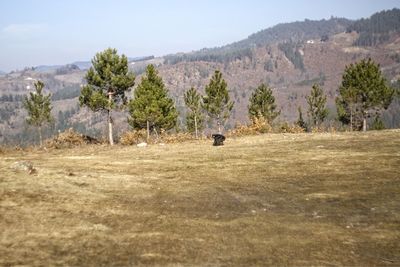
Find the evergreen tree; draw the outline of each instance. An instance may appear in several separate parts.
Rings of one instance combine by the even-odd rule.
[[[345,124],[350,124],[350,131],[353,131],[355,129],[361,129],[362,125],[362,117],[358,111],[360,110],[360,104],[359,97],[357,94],[356,88],[352,87],[347,88],[349,89],[343,91],[341,97],[336,98],[335,103],[336,101],[338,115],[340,120]]]
[[[275,97],[273,96],[272,91],[268,86],[263,83],[254,91],[250,98],[250,103],[248,109],[250,119],[252,120],[257,117],[258,118],[262,117],[271,125],[273,121],[280,113],[280,111],[276,111]]]
[[[51,114],[51,108],[52,110],[51,101],[51,94],[43,95],[44,82],[38,81],[34,84],[35,88],[35,92],[30,92],[29,97],[25,96],[23,100],[23,105],[25,109],[26,109],[28,113],[28,117],[25,121],[30,125],[32,125],[38,128],[40,147],[43,143],[42,136],[42,128],[44,125],[53,121]]]
[[[384,122],[382,120],[379,115],[380,114],[377,114],[374,119],[372,123],[371,128],[373,130],[384,130],[385,128]]]
[[[82,88],[79,100],[80,106],[86,106],[94,112],[101,111],[106,111],[108,116],[109,136],[110,145],[114,145],[113,136],[113,122],[111,112],[114,109],[122,108],[126,104],[127,100],[125,93],[134,85],[135,75],[128,70],[128,60],[125,55],[119,56],[116,49],[109,48],[104,51],[96,54],[96,55],[92,60],[92,66],[87,72],[85,77],[87,84]]]
[[[302,110],[300,106],[298,108],[298,112],[299,116],[297,121],[296,124],[300,127],[304,129],[306,132],[307,130],[307,125],[303,118]]]
[[[308,115],[312,125],[318,127],[324,120],[327,116],[328,114],[328,110],[326,107],[326,99],[327,101],[326,95],[323,94],[323,90],[322,89],[318,84],[314,84],[312,87],[311,94],[307,97],[308,109]]]
[[[218,132],[221,133],[221,126],[230,115],[233,108],[234,102],[230,101],[230,98],[228,92],[227,85],[226,81],[222,77],[222,73],[218,70],[216,70],[205,90],[206,95],[202,97],[203,101],[203,106],[204,110],[208,113],[208,115],[212,120],[216,120],[218,127]]]
[[[201,97],[198,93],[196,89],[192,87],[192,88],[185,92],[184,97],[185,104],[190,111],[187,115],[186,119],[186,123],[187,127],[190,132],[195,132],[196,140],[198,137],[198,131],[202,129],[203,127],[204,119],[201,108]]]
[[[345,67],[341,85],[338,90],[340,94],[336,101],[339,119],[342,123],[347,124],[351,123],[351,129],[354,124],[357,126],[353,121],[360,121],[358,129],[362,128],[365,132],[367,128],[367,124],[366,120],[369,113],[374,110],[377,112],[382,109],[386,109],[390,104],[393,98],[394,90],[388,86],[386,80],[383,76],[379,66],[370,59],[366,60],[365,59],[355,64],[351,64]]]
[[[147,129],[147,139],[149,138],[151,130],[156,130],[158,131],[162,129],[167,130],[174,128],[177,122],[178,113],[176,109],[173,101],[168,95],[168,91],[157,71],[153,65],[148,65],[146,69],[146,74],[142,77],[141,82],[135,90],[133,99],[129,103],[129,112],[131,117],[128,120],[129,124],[136,129]]]

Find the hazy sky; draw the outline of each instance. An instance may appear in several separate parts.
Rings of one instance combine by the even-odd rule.
[[[0,70],[8,71],[25,67],[46,64],[64,64],[80,60],[90,60],[96,53],[108,47],[117,48],[119,52],[131,57],[151,55],[159,56],[171,53],[186,52],[203,48],[219,46],[243,39],[253,33],[280,23],[298,21],[306,19],[327,19],[333,16],[353,19],[368,17],[375,12],[400,6],[400,0],[281,0],[277,1],[257,0],[151,0],[144,1],[101,0],[0,0]]]

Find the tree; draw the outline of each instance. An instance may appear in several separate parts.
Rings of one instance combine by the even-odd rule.
[[[393,99],[394,89],[388,86],[387,82],[382,73],[378,64],[376,64],[370,59],[364,59],[357,63],[345,67],[345,69],[339,91],[340,94],[336,100],[339,120],[346,124],[350,124],[352,130],[354,124],[354,119],[360,121],[358,129],[361,129],[361,124],[363,131],[366,131],[367,127],[367,115],[373,111],[378,112],[382,109],[387,109]]]
[[[306,132],[307,128],[307,125],[303,118],[302,110],[300,106],[298,108],[298,112],[299,116],[297,121],[296,124],[300,127],[304,129]]]
[[[342,92],[343,94],[341,98],[336,98],[335,102],[336,102],[338,116],[341,121],[346,124],[350,124],[350,131],[353,131],[353,129],[361,129],[362,125],[362,116],[356,111],[360,110],[358,97],[356,89],[350,86],[348,89]]]
[[[53,121],[51,114],[51,108],[52,110],[51,101],[51,94],[43,95],[44,82],[38,81],[34,83],[35,88],[35,92],[30,92],[29,97],[25,96],[23,100],[23,107],[27,110],[28,114],[28,118],[26,120],[27,123],[36,127],[38,127],[39,139],[40,145],[41,147],[43,143],[42,136],[42,126]]]
[[[384,122],[382,120],[379,116],[379,114],[377,114],[374,119],[372,123],[371,128],[373,130],[384,130],[385,128]]]
[[[197,140],[198,136],[198,130],[201,130],[203,127],[204,120],[201,108],[201,97],[198,93],[196,89],[193,87],[192,88],[185,92],[184,97],[185,105],[187,106],[190,111],[187,115],[186,120],[187,127],[189,131],[193,132],[194,130],[196,138]]]
[[[87,85],[83,86],[79,99],[80,106],[85,106],[95,112],[101,111],[106,111],[108,120],[109,138],[110,145],[114,145],[113,136],[113,120],[110,112],[114,109],[120,109],[126,104],[127,100],[125,93],[132,87],[134,86],[135,75],[128,70],[128,60],[125,55],[119,56],[116,49],[109,48],[101,52],[96,54],[92,60],[92,64],[85,77]]]
[[[141,82],[135,90],[133,99],[129,103],[129,112],[131,117],[128,120],[129,124],[134,128],[139,129],[147,128],[147,139],[149,139],[151,130],[162,130],[160,129],[169,130],[176,126],[178,114],[173,101],[168,95],[168,91],[154,66],[155,65],[148,65],[146,69],[146,74],[142,77]]]
[[[221,126],[230,115],[233,108],[234,102],[230,101],[230,98],[228,92],[227,85],[226,81],[222,77],[222,73],[218,70],[216,70],[209,83],[204,90],[206,95],[202,97],[203,103],[203,109],[207,112],[209,117],[213,120],[216,120],[218,127],[218,132],[221,133]]]
[[[318,84],[314,84],[312,87],[311,93],[308,97],[307,95],[308,111],[308,115],[310,120],[313,125],[314,126],[318,127],[324,120],[327,116],[328,114],[328,110],[326,107],[326,103],[327,97],[323,94],[323,90],[322,89]]]
[[[277,106],[275,103],[275,97],[273,96],[271,88],[266,85],[263,82],[253,93],[250,98],[250,103],[248,107],[249,116],[252,121],[256,117],[258,118],[263,117],[270,125],[276,117],[280,114],[280,111],[276,111]]]

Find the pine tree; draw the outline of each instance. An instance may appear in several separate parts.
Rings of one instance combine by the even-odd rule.
[[[322,89],[318,84],[314,84],[312,87],[311,94],[307,97],[308,109],[308,115],[311,122],[313,126],[318,127],[324,120],[327,116],[328,114],[328,110],[326,107],[326,103],[327,99],[326,95],[323,94],[323,90]]]
[[[186,119],[186,123],[187,127],[190,132],[195,132],[196,140],[198,137],[198,131],[202,129],[203,127],[204,119],[201,108],[201,97],[198,93],[196,89],[192,87],[192,88],[185,92],[184,97],[185,104],[190,111],[187,115]]]
[[[43,95],[44,82],[38,81],[34,83],[35,88],[35,92],[30,92],[29,97],[25,96],[23,100],[23,104],[28,113],[28,117],[25,121],[30,125],[32,125],[38,128],[39,141],[41,147],[43,143],[42,136],[42,128],[44,125],[53,121],[51,114],[51,108],[52,110],[51,101],[51,94]]]
[[[304,129],[306,132],[307,130],[307,125],[303,118],[302,110],[300,106],[298,108],[298,112],[299,116],[297,121],[296,124],[300,127]]]
[[[222,73],[218,70],[216,70],[205,90],[206,95],[202,97],[203,101],[203,108],[207,113],[211,120],[216,120],[218,127],[218,132],[221,133],[221,125],[223,125],[226,119],[229,118],[231,112],[233,108],[234,102],[230,101],[230,98],[228,92],[227,85],[226,81],[222,77]]]
[[[380,114],[376,114],[376,115],[372,123],[371,128],[373,130],[384,130],[385,128],[384,122],[382,120],[379,115]]]
[[[92,66],[87,72],[85,77],[87,84],[82,88],[79,100],[80,106],[86,106],[94,112],[101,111],[106,111],[108,116],[109,136],[110,145],[114,145],[113,136],[113,122],[111,114],[111,110],[121,108],[126,104],[127,100],[125,93],[132,87],[134,86],[135,75],[128,70],[128,60],[125,55],[119,56],[116,49],[109,48],[97,54],[92,60]]]
[[[357,63],[345,67],[341,85],[339,89],[340,96],[336,99],[339,120],[346,124],[351,124],[351,130],[354,124],[359,129],[366,131],[367,127],[366,119],[371,111],[377,112],[388,107],[392,101],[394,92],[394,89],[390,88],[379,67],[380,66],[376,64],[370,59],[366,60],[364,59]]]
[[[176,109],[173,101],[168,95],[168,91],[157,71],[153,65],[148,65],[146,69],[146,74],[142,77],[141,82],[135,90],[133,99],[129,103],[129,112],[131,117],[128,120],[129,124],[136,129],[147,129],[147,139],[149,139],[151,130],[155,130],[158,131],[162,129],[167,130],[174,128],[177,122],[178,113]]]
[[[358,111],[360,110],[360,104],[359,97],[355,88],[351,87],[350,86],[347,90],[343,90],[341,97],[336,98],[335,102],[336,102],[338,116],[342,123],[350,125],[350,131],[353,131],[355,129],[361,129],[362,125],[362,117]]]
[[[253,93],[250,98],[250,103],[248,109],[250,119],[258,118],[262,117],[271,125],[273,121],[280,113],[280,111],[276,111],[275,97],[273,96],[271,88],[264,84],[261,84]]]

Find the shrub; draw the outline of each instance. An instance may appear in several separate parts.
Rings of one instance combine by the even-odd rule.
[[[296,124],[290,124],[286,122],[284,122],[278,129],[280,133],[305,133],[304,128],[303,128]]]
[[[321,126],[314,126],[316,127],[312,127],[311,130],[312,133],[320,133],[327,132],[325,128]]]
[[[45,144],[47,146],[45,147],[56,148],[63,148],[77,146],[88,144],[97,144],[101,143],[100,141],[92,137],[75,132],[72,128],[71,128],[66,131],[59,134],[55,137],[53,139],[47,140]]]
[[[165,143],[178,143],[187,141],[196,140],[195,136],[191,133],[186,132],[182,132],[171,134],[164,132],[162,132],[160,136],[161,141]]]
[[[158,135],[157,133],[150,136],[149,140],[146,140],[147,136],[147,133],[145,129],[139,130],[134,130],[124,133],[121,137],[119,142],[123,145],[135,145],[140,143],[145,142],[152,144],[159,143],[178,143],[187,141],[196,140],[193,134],[187,132],[171,133],[167,133],[165,130],[161,129],[161,131]]]
[[[271,132],[272,128],[268,123],[263,117],[257,118],[259,117],[254,117],[250,125],[243,125],[239,124],[233,129],[229,131],[225,134],[229,137],[234,137],[250,135],[254,135]]]
[[[133,131],[126,132],[122,135],[120,139],[120,143],[123,145],[134,145],[139,143],[146,142],[146,138],[147,134],[145,129],[142,129],[138,130],[131,130]]]
[[[382,120],[379,116],[376,116],[374,119],[374,120],[371,126],[371,130],[384,130],[385,128],[384,122]]]

